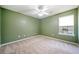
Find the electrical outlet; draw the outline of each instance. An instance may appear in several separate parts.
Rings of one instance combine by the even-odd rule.
[[[18,39],[19,38],[22,36],[18,35]]]
[[[25,37],[26,37],[26,35],[22,35]]]

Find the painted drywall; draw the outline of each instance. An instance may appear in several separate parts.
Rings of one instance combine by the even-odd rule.
[[[2,24],[1,28],[2,30],[2,35],[1,33],[2,37],[2,41],[1,42],[2,44],[14,41],[24,38],[29,36],[36,35],[39,33],[39,29],[38,31],[39,27],[38,29],[39,25],[39,21],[35,18],[31,18],[33,17],[26,16],[22,14],[12,11],[2,8]]]
[[[42,21],[41,20],[43,19],[39,19],[39,35],[41,35],[41,23]]]
[[[78,43],[79,41],[79,7],[78,9]]]
[[[78,23],[77,18],[77,9],[72,10],[68,11],[52,16],[42,19],[41,24],[41,34],[44,35],[45,35],[57,38],[64,40],[75,42],[78,42],[78,28],[77,25],[78,25],[77,21]],[[74,31],[75,35],[73,36],[61,35],[57,33],[59,33],[58,30],[59,29],[58,20],[59,16],[69,15],[67,14],[69,14],[74,14]]]
[[[0,36],[1,42],[2,44],[18,40],[29,36],[40,34],[49,36],[57,38],[64,40],[66,40],[74,42],[78,42],[78,32],[79,34],[78,28],[78,24],[79,26],[77,16],[78,16],[77,13],[79,14],[77,11],[77,9],[72,10],[55,15],[51,16],[50,16],[46,18],[42,19],[38,19],[24,15],[16,12],[12,11],[2,8],[0,10],[0,19],[1,17],[0,22],[1,24],[0,25],[1,29],[0,30],[1,36],[0,34],[1,38]],[[60,35],[58,33],[58,26],[59,28],[58,23],[58,18],[59,16],[63,16],[68,14],[72,14],[71,13],[75,15],[74,22],[75,20],[74,25],[75,23],[74,27],[75,26],[74,30],[75,36]]]
[[[0,9],[0,45],[1,43],[1,7]]]

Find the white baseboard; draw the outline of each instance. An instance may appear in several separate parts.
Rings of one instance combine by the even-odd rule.
[[[0,45],[0,47],[10,44],[18,42],[25,40],[34,38],[35,37],[39,35],[35,35],[25,38],[14,41],[6,43]]]
[[[44,36],[51,39],[53,38],[48,36],[42,35],[35,35],[25,38],[14,41],[3,44],[0,45],[0,47],[10,44],[14,43],[25,40],[34,38],[38,36]],[[63,41],[64,42],[73,44],[79,46],[79,44],[77,43],[67,41],[55,38],[56,40]]]
[[[57,40],[57,41],[61,41],[66,43],[69,43],[77,46],[79,46],[79,43],[71,42],[70,41],[62,40],[63,39],[55,38],[55,40]],[[49,36],[47,36],[48,38],[53,39],[53,37],[49,37]],[[45,35],[46,36],[46,35]]]

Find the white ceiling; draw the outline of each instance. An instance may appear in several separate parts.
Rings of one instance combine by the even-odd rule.
[[[21,13],[25,15],[31,16],[36,18],[40,19],[53,15],[63,12],[69,10],[73,9],[78,7],[78,5],[42,5],[40,6],[43,6],[44,12],[45,13],[41,16],[39,16],[40,12],[39,12],[38,8],[40,5],[2,5],[1,7],[14,11]],[[46,15],[46,13],[47,13],[47,14]]]

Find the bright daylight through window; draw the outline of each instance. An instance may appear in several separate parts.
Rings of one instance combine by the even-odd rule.
[[[66,35],[70,35],[74,36],[74,15],[72,14],[70,15],[59,17],[59,34]]]

